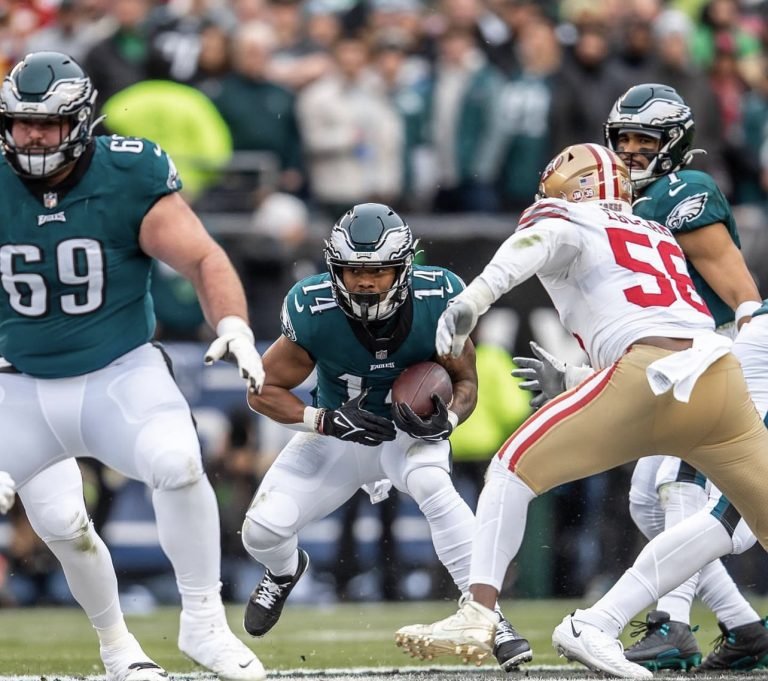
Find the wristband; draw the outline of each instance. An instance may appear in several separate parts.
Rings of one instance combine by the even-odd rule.
[[[220,319],[216,326],[216,332],[218,336],[223,336],[229,334],[241,334],[247,336],[253,344],[255,339],[252,330],[246,321],[241,317],[233,315],[229,315]]]
[[[459,422],[459,418],[457,414],[449,409],[447,413],[447,418],[451,425],[452,426],[452,430],[455,429]]]
[[[316,432],[322,435],[322,421],[327,409],[308,406],[304,408],[303,419],[303,423],[307,430],[311,432]]]
[[[735,321],[737,322],[744,317],[750,316],[758,309],[762,306],[762,302],[751,300],[742,302],[738,305],[735,311]]]

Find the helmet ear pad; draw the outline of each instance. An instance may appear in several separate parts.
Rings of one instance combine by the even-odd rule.
[[[407,300],[411,287],[415,243],[409,226],[389,207],[382,204],[368,203],[354,206],[337,221],[325,246],[324,253],[327,268],[331,277],[332,291],[338,305],[351,318],[367,323],[389,318]],[[393,284],[386,290],[375,293],[357,293],[349,291],[344,282],[343,272],[345,268],[391,268],[396,269]]]
[[[43,178],[56,174],[78,159],[91,141],[94,124],[95,101],[97,94],[90,79],[80,65],[67,55],[56,52],[35,52],[28,55],[12,69],[0,86],[0,145],[12,169],[24,177]],[[16,118],[45,121],[58,120],[63,127],[59,143],[55,146],[36,148],[19,147],[13,135],[13,123]],[[68,123],[68,129],[64,131],[63,121]]]

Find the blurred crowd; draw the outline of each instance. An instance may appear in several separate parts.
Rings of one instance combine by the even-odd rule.
[[[350,205],[371,199],[391,203],[403,211],[447,213],[519,211],[533,199],[541,166],[557,151],[570,143],[602,140],[602,124],[614,100],[632,84],[647,81],[671,84],[692,107],[697,125],[696,146],[708,151],[697,163],[713,175],[733,203],[762,209],[768,187],[768,147],[765,122],[768,112],[768,2],[755,0],[307,0],[0,0],[0,70],[33,49],[63,50],[82,62],[99,91],[106,131],[145,136],[161,143],[176,158],[190,200],[215,209],[259,210],[259,228],[291,241],[299,236],[308,210],[334,219]],[[259,190],[247,192],[246,206],[215,198],[216,170],[233,165],[240,171],[252,163]]]

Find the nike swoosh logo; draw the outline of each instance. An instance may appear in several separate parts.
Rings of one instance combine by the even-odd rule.
[[[305,306],[305,305],[299,303],[297,296],[296,298],[295,296],[294,301],[295,308],[298,313],[300,313],[304,310]]]
[[[683,183],[674,189],[670,188],[669,191],[669,195],[672,197],[676,196],[683,188],[687,186],[687,183]]]
[[[573,619],[569,620],[573,635],[577,638],[581,636],[581,632],[576,630],[573,623]]]
[[[245,664],[241,663],[238,663],[238,666],[243,669],[247,668],[253,662],[253,658],[246,663]]]

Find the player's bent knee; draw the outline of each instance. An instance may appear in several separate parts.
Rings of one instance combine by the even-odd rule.
[[[46,543],[76,539],[86,534],[91,526],[88,514],[84,504],[81,499],[62,502],[59,498],[56,504],[44,504],[28,503],[26,510],[30,524],[36,533]]]
[[[284,541],[284,537],[282,537],[249,516],[246,516],[242,528],[241,536],[243,545],[248,551],[267,551]]]
[[[637,527],[647,539],[651,539],[663,531],[665,523],[664,515],[657,498],[651,500],[646,497],[641,498],[630,494],[629,505],[629,510],[630,516]]]
[[[295,499],[289,494],[275,488],[264,490],[260,488],[247,511],[244,526],[249,523],[264,529],[281,540],[294,534],[300,529],[301,510]],[[261,530],[254,530],[255,534],[259,534]]]
[[[422,466],[411,471],[408,475],[405,481],[407,493],[419,504],[420,504],[442,490],[447,489],[455,492],[450,476],[445,470],[436,466]]]
[[[203,477],[204,473],[201,459],[197,452],[185,451],[173,448],[160,451],[152,460],[146,483],[153,489],[160,490],[169,490],[178,489],[195,484]]]

